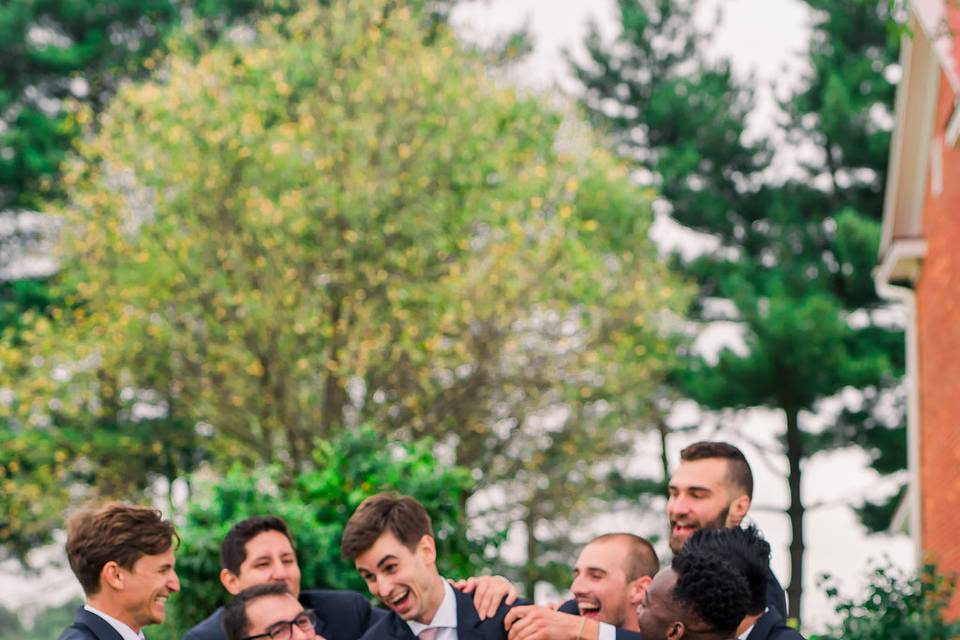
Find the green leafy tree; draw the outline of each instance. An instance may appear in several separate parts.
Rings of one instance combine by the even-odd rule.
[[[58,443],[78,435],[63,464],[67,480],[79,477],[92,494],[128,490],[108,479],[164,477],[167,440],[178,433],[174,455],[202,452],[216,468],[276,461],[287,481],[314,467],[313,442],[365,424],[374,424],[384,437],[401,443],[428,434],[485,487],[526,467],[530,439],[587,462],[609,454],[618,416],[636,414],[639,398],[657,384],[670,354],[665,337],[686,293],[659,262],[646,236],[650,219],[646,196],[630,183],[625,169],[588,138],[580,147],[559,139],[563,116],[488,79],[481,57],[464,53],[445,28],[427,38],[417,12],[390,2],[310,3],[292,17],[262,20],[248,38],[226,41],[198,57],[191,51],[169,57],[152,81],[126,85],[95,124],[90,111],[78,111],[77,121],[95,125],[67,170],[62,285],[73,308],[49,318],[35,317],[17,345],[4,344],[0,352],[2,385],[13,392],[2,408],[21,433],[49,432]],[[116,461],[108,445],[126,435],[133,452],[158,449],[154,467],[129,454]],[[102,442],[91,436],[100,420],[116,426],[115,437]],[[531,464],[540,484],[557,465]],[[147,409],[157,422],[136,432]],[[71,484],[48,497],[63,502]],[[595,436],[570,440],[579,428]],[[563,409],[560,424],[545,418]]]
[[[89,104],[97,113],[107,105],[123,79],[143,77],[158,63],[155,54],[163,52],[172,34],[186,25],[193,34],[197,48],[217,39],[230,28],[266,14],[288,14],[302,3],[295,0],[19,0],[0,6],[0,119],[4,124],[0,138],[0,206],[0,212],[13,208],[40,208],[51,192],[59,192],[59,168],[79,131],[63,103],[77,101]],[[445,18],[451,2],[432,3],[427,17],[437,23]]]
[[[287,17],[302,4],[296,0],[147,0],[20,0],[0,4],[0,331],[8,357],[0,368],[0,378],[17,380],[39,355],[32,345],[48,322],[58,323],[66,316],[85,317],[85,297],[70,288],[73,276],[61,275],[49,290],[48,278],[22,279],[17,266],[32,254],[43,252],[56,230],[34,222],[34,211],[50,212],[63,197],[67,185],[59,169],[86,123],[94,127],[93,117],[104,110],[124,82],[146,78],[157,69],[172,46],[183,59],[195,58],[226,34],[239,33],[263,16]],[[78,412],[44,392],[45,381],[33,378],[42,397],[34,409],[46,415],[28,429],[16,416],[23,396],[6,397],[11,388],[0,384],[0,485],[0,545],[22,559],[28,550],[48,540],[50,530],[60,525],[60,509],[69,499],[93,495],[82,487],[97,487],[97,493],[130,497],[164,477],[168,483],[208,457],[205,440],[197,435],[163,369],[145,372],[147,387],[134,390],[104,367],[95,367],[85,396],[88,410]],[[429,3],[411,2],[430,34],[443,23],[452,3],[443,1]],[[47,370],[63,374],[79,364],[71,356],[99,358],[97,349],[67,353]]]
[[[746,85],[732,77],[727,61],[711,62],[702,55],[706,37],[691,26],[698,2],[673,0],[622,0],[619,4],[623,30],[614,46],[604,44],[594,30],[587,42],[591,62],[574,67],[586,90],[584,103],[596,119],[612,129],[618,152],[645,170],[639,174],[658,185],[675,221],[713,237],[717,245],[691,260],[676,259],[679,266],[699,282],[697,315],[702,321],[727,320],[742,326],[746,353],[724,350],[716,363],[693,357],[674,376],[683,392],[711,410],[768,406],[782,410],[787,427],[782,441],[789,468],[791,543],[791,581],[788,590],[790,612],[800,614],[804,544],[803,519],[805,508],[800,495],[802,461],[827,447],[858,445],[869,450],[879,471],[892,471],[905,465],[900,424],[873,411],[903,370],[901,331],[884,323],[870,277],[877,244],[889,133],[878,113],[890,109],[894,89],[885,74],[896,57],[896,43],[886,28],[888,4],[869,0],[841,3],[809,2],[816,11],[809,56],[812,66],[793,98],[783,105],[791,141],[816,148],[815,160],[801,162],[802,177],[773,183],[763,175],[771,160],[769,143],[748,141],[743,132],[754,101]],[[860,389],[862,401],[851,404],[837,421],[837,428],[818,435],[803,431],[803,416],[847,387]],[[732,306],[712,304],[716,298],[732,301]]]

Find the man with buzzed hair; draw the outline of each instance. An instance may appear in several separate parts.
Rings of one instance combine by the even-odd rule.
[[[689,445],[680,452],[681,461],[669,480],[667,511],[670,528],[669,545],[674,554],[680,553],[687,539],[698,530],[739,526],[749,511],[753,493],[753,475],[746,458],[738,448],[728,443],[715,441],[703,441]],[[768,605],[786,619],[786,600],[784,592],[772,571],[768,571],[767,598]]]
[[[596,537],[583,548],[574,567],[571,589],[574,599],[566,602],[556,611],[540,606],[516,607],[509,612],[505,621],[512,640],[636,640],[638,627],[636,608],[642,598],[645,589],[659,569],[659,563],[654,549],[648,541],[636,535],[625,533],[612,533]]]
[[[671,566],[661,570],[646,590],[638,612],[640,632],[643,640],[681,640],[685,638],[696,638],[702,640],[733,640],[738,626],[748,610],[749,590],[746,581],[732,565],[723,558],[699,549],[684,550],[673,558]]]

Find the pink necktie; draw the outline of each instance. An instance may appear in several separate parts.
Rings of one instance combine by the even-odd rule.
[[[439,628],[427,628],[423,630],[418,634],[418,640],[435,640],[439,632]]]

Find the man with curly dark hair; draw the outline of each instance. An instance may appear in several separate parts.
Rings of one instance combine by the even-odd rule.
[[[799,632],[786,625],[780,613],[768,605],[767,598],[770,552],[770,546],[754,525],[744,528],[737,527],[714,529],[702,529],[695,532],[685,543],[684,552],[695,550],[724,558],[736,568],[747,581],[750,597],[747,614],[738,626],[737,637],[744,640],[804,640]]]
[[[640,632],[643,640],[678,640],[685,638],[708,640],[731,640],[749,607],[750,593],[746,579],[724,558],[698,549],[684,550],[672,560],[671,566],[660,571],[649,586],[638,609]]]

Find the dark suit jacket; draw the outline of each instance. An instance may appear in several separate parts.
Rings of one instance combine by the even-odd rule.
[[[357,592],[336,590],[310,590],[300,592],[299,600],[305,609],[313,609],[317,615],[317,632],[328,640],[358,640],[371,626],[384,617],[386,612],[372,607],[367,599]],[[191,629],[184,635],[182,640],[226,640],[221,621],[223,610],[222,606],[206,619]]]
[[[747,637],[747,640],[804,640],[803,636],[794,629],[786,625],[783,619],[778,612],[771,608],[766,611],[757,621],[755,625]]]
[[[787,609],[785,593],[771,569],[768,569],[767,600],[767,607],[778,612],[783,620],[787,620]]]
[[[511,607],[526,603],[519,601],[511,605],[501,604],[494,617],[481,621],[473,604],[473,596],[454,589],[457,606],[457,630],[458,640],[507,640],[507,632],[504,628],[504,618]],[[375,624],[362,636],[362,640],[417,640],[406,621],[391,610],[384,618]]]
[[[86,610],[81,606],[76,613],[74,622],[61,633],[58,640],[122,640],[122,636],[105,620],[99,616]]]
[[[619,627],[615,627],[616,636],[616,640],[641,640],[641,636],[639,632],[631,631]],[[579,616],[580,614],[579,609],[574,599],[570,599],[563,603],[557,610],[561,612]]]

